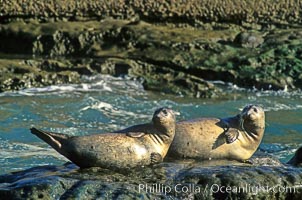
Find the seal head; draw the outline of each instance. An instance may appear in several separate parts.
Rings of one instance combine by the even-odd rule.
[[[257,105],[247,105],[243,110],[240,115],[240,128],[248,137],[252,138],[254,142],[259,141],[259,143],[262,139],[265,127],[265,116],[263,108]]]
[[[175,129],[173,133],[173,131],[171,128],[171,127],[175,127],[175,112],[172,110],[168,108],[161,108],[156,110],[153,116],[152,121],[155,127],[161,132],[163,136],[165,136],[167,137],[162,140],[165,142],[169,142],[169,140],[175,133]]]

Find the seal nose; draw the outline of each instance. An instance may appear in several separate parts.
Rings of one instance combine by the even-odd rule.
[[[153,117],[155,119],[159,119],[164,117],[168,115],[169,110],[166,108],[159,108],[161,109],[156,110]]]
[[[162,118],[162,119],[167,117],[171,117],[175,118],[175,115],[180,115],[180,113],[179,112],[175,112],[175,111],[169,108],[165,107],[161,108],[159,108],[159,109],[155,111],[153,118],[154,120],[158,120]]]
[[[248,109],[247,114],[247,116],[249,116],[254,113],[257,113],[258,111],[256,107],[252,106]]]
[[[154,114],[153,119],[157,120],[161,118],[162,114],[163,113],[159,113],[155,115]]]
[[[252,105],[248,110],[246,113],[246,117],[250,118],[253,114],[258,114],[260,111],[262,109],[254,105]]]

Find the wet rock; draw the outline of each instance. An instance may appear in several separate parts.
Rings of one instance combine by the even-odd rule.
[[[302,161],[301,163],[302,159],[302,147],[300,147],[295,153],[294,157],[290,160],[289,159],[288,164],[295,166],[299,166],[300,168],[302,165]]]
[[[177,161],[173,162],[165,162],[159,165],[152,167],[148,167],[134,170],[126,174],[113,172],[109,170],[94,168],[82,170],[78,169],[75,165],[69,163],[63,166],[47,166],[37,167],[22,171],[0,176],[0,194],[2,198],[11,199],[21,198],[24,199],[59,199],[57,198],[67,199],[71,198],[86,199],[106,198],[113,199],[123,199],[127,198],[134,199],[167,199],[171,198],[176,199],[192,198],[201,199],[226,199],[230,198],[235,199],[299,199],[301,196],[301,169],[288,166],[264,166],[244,164],[231,164],[225,161],[224,165],[217,165],[202,163],[191,161]]]
[[[284,164],[282,163],[276,158],[266,153],[261,152],[257,151],[247,162],[253,165],[258,166],[275,166],[273,167],[280,166],[284,166]]]
[[[175,94],[183,96],[191,96],[199,98],[210,98],[222,92],[212,84],[208,82],[201,78],[181,72],[174,71],[168,67],[166,67],[139,62],[130,70],[129,74],[134,76],[143,78],[144,81],[143,84],[145,88],[151,90],[160,92],[164,92],[170,94]]]
[[[3,68],[1,71],[2,75],[0,78],[1,85],[0,86],[0,91],[14,91],[26,88],[36,87],[40,87],[57,84],[76,83],[80,83],[80,74],[85,74],[80,67],[75,67],[71,69],[70,68],[71,63],[69,62],[64,63],[59,61],[49,60],[33,60],[29,59],[25,60],[15,59],[0,59],[0,63]],[[85,69],[88,71],[90,69]],[[13,72],[12,74],[11,69]]]
[[[253,32],[243,32],[239,34],[238,34],[235,39],[234,42],[242,46],[242,47],[249,48],[256,48],[260,46],[264,41],[264,39],[261,35],[261,34]]]

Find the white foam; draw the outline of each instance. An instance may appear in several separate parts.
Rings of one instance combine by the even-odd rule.
[[[0,145],[0,155],[1,159],[21,158],[25,158],[39,156],[51,156],[60,160],[67,160],[67,159],[51,148],[43,148],[35,145],[22,143],[14,142],[8,143],[10,142],[2,141]]]
[[[89,101],[88,102],[90,105],[84,107],[79,111],[85,111],[90,109],[99,111],[103,113],[105,115],[111,118],[114,116],[127,117],[133,117],[142,119],[143,118],[149,118],[150,116],[151,115],[139,114],[131,111],[127,111],[120,108],[116,107],[109,103],[105,102],[102,101],[92,97],[89,97]]]
[[[98,100],[92,97],[89,97],[90,100],[92,100],[92,105],[87,106],[81,109],[80,110],[80,111],[84,111],[89,109],[100,110],[98,111],[105,110],[114,110],[113,106],[111,104],[104,102]]]
[[[132,93],[137,95],[142,94],[146,94],[140,82],[134,80],[130,80],[128,77],[122,78],[113,77],[108,75],[98,75],[90,77],[83,76],[80,84],[71,84],[55,85],[37,88],[28,88],[23,90],[10,92],[4,92],[0,94],[0,96],[26,96],[54,94],[58,94],[70,92],[76,91],[74,92],[93,92],[97,91],[102,92],[109,92]]]

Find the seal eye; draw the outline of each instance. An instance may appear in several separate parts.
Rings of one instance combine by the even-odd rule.
[[[253,108],[253,110],[256,114],[258,111],[258,109],[257,108]]]
[[[165,109],[161,112],[165,113],[163,114],[167,116],[168,114],[168,113],[166,109]]]

